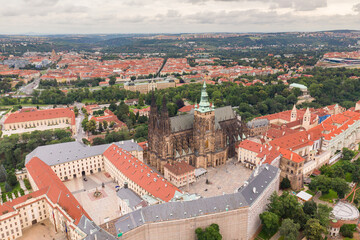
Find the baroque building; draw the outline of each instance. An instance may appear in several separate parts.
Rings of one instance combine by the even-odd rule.
[[[172,164],[183,161],[197,168],[201,168],[214,167],[225,164],[227,159],[235,155],[235,147],[241,140],[246,127],[230,106],[215,108],[210,104],[206,90],[206,83],[204,82],[201,92],[201,100],[190,113],[173,117],[169,117],[168,111],[166,107],[166,100],[164,96],[161,111],[158,110],[153,96],[150,110],[148,138],[149,143],[148,148],[148,157],[147,159],[149,164],[156,167],[159,171],[164,172],[164,165],[168,163]]]

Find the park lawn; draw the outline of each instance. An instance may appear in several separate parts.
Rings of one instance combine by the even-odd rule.
[[[341,166],[342,165],[344,160],[340,159],[342,160],[337,161],[335,164],[331,165],[331,169],[332,168],[338,165]]]
[[[352,182],[352,173],[349,173],[349,172],[345,174],[345,180],[348,182]]]
[[[338,198],[338,196],[336,192],[331,189],[330,188],[329,193],[323,195],[318,199],[325,201],[330,202],[330,200],[332,201],[334,199]]]
[[[83,98],[82,103],[86,104],[87,103],[93,103],[97,102],[93,99],[84,99]]]
[[[268,240],[273,236],[277,233],[276,232],[271,235],[266,234],[263,230],[258,234],[258,237],[262,238],[260,239]]]

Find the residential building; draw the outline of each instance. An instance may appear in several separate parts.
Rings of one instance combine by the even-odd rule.
[[[237,147],[238,157],[238,161],[244,164],[247,168],[254,169],[260,165],[266,163],[275,166],[279,167],[281,155],[275,148],[266,144],[257,143],[253,141],[245,139]]]

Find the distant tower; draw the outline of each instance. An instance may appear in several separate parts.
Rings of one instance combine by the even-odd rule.
[[[290,122],[296,121],[297,119],[297,111],[295,103],[291,112],[291,117]]]
[[[311,114],[309,108],[307,108],[305,113],[303,117],[303,122],[302,126],[307,130],[310,128],[311,122]]]
[[[52,51],[51,57],[54,58],[57,56],[57,55],[54,49]]]
[[[194,147],[196,159],[195,162],[195,167],[197,168],[201,167],[206,168],[213,165],[213,160],[208,153],[215,151],[215,115],[214,108],[210,106],[208,99],[208,95],[206,91],[206,84],[204,81],[203,87],[201,91],[201,99],[199,105],[195,108],[194,115],[194,127],[193,136],[195,147]]]

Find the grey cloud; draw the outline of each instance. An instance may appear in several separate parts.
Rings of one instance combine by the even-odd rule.
[[[360,3],[359,3],[355,5],[354,4],[353,9],[354,11],[360,13]]]
[[[185,0],[188,2],[195,4],[199,4],[199,3],[203,4],[207,2],[244,2],[244,3],[249,2],[270,3],[272,7],[270,8],[291,8],[297,11],[309,11],[314,10],[318,8],[326,7],[327,5],[327,0]]]

